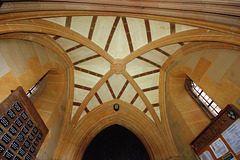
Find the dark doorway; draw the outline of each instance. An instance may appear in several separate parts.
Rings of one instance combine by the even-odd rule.
[[[149,156],[144,146],[141,141],[137,138],[137,136],[127,129],[119,125],[113,125],[109,127],[100,132],[91,142],[85,152],[83,158],[83,160],[150,160]]]

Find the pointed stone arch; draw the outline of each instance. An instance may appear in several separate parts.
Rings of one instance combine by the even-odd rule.
[[[120,100],[111,100],[97,107],[91,111],[78,122],[75,127],[72,133],[69,137],[65,137],[67,142],[66,145],[62,146],[61,151],[55,152],[56,160],[59,156],[64,159],[81,159],[87,147],[93,138],[104,129],[112,125],[117,124],[122,126],[126,128],[135,134],[141,141],[144,145],[148,152],[151,159],[165,159],[170,158],[170,153],[168,153],[168,147],[164,140],[162,131],[158,130],[156,126],[150,118],[140,111],[135,107],[130,104]],[[120,106],[120,110],[116,112],[113,109],[113,104],[117,102]]]
[[[185,37],[185,41],[222,41],[228,43],[239,45],[239,39],[237,36],[235,37],[231,35],[227,35],[223,34],[219,35],[219,33],[210,32],[207,30],[203,30],[200,34],[200,30],[194,30],[197,32],[192,32],[188,31],[177,35],[177,34],[168,37],[168,39],[162,39],[157,41],[150,44],[149,44],[140,50],[136,51],[130,58],[129,56],[125,62],[126,63],[130,61],[136,57],[142,54],[146,53],[147,49],[148,50],[154,49],[154,47],[158,47],[162,45],[167,45],[173,43],[179,42],[183,38]],[[0,25],[0,33],[14,32],[23,31],[30,32],[49,33],[63,35],[64,33],[57,31],[55,27],[60,27],[58,26],[52,26],[54,25],[49,26],[46,24],[41,24],[42,26],[36,24],[32,25],[32,24],[26,22],[24,23],[18,23],[21,25],[17,25],[18,22],[12,23],[11,22],[7,24]],[[75,35],[70,35],[73,33],[68,33],[64,36],[71,37]],[[159,83],[165,84],[165,80],[164,78],[162,82],[160,79]],[[191,37],[188,37],[188,33],[189,35],[190,33],[195,36]],[[30,24],[31,27],[36,27],[34,28],[28,28],[26,27]],[[162,126],[167,127],[162,121]],[[91,44],[89,43],[85,45],[87,46],[91,46]],[[124,120],[128,120],[129,117],[125,117],[126,119]],[[45,27],[49,27],[47,31]],[[112,59],[108,57],[110,62]],[[96,51],[99,48],[95,48]],[[164,111],[160,113],[164,113],[166,111]],[[72,136],[72,133],[70,133],[70,136]],[[162,93],[164,94],[164,89]],[[119,121],[123,119],[118,119]],[[162,74],[159,75],[162,77]],[[161,101],[161,97],[160,95],[160,99]],[[162,102],[164,103],[164,99]],[[163,41],[165,42],[160,42]],[[159,91],[160,93],[160,88]]]
[[[84,160],[95,159],[106,159],[110,158],[118,160],[125,159],[131,159],[140,160],[138,159],[150,160],[149,154],[143,144],[136,135],[126,128],[120,125],[116,124],[114,124],[104,129],[99,133],[94,138],[90,143],[87,148],[82,159]]]

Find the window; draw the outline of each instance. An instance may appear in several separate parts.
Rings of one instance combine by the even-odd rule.
[[[32,94],[36,91],[38,87],[39,81],[26,93],[29,98],[30,98]]]
[[[46,79],[45,78],[47,74],[47,72],[30,90],[27,90],[29,91],[25,94],[30,98],[32,98],[33,94],[37,94],[36,93],[38,89],[38,92],[41,92],[43,87],[44,89],[46,84]]]
[[[189,93],[191,96],[199,105],[205,111],[208,116],[212,119],[218,115],[221,110],[221,109],[206,93],[195,83],[189,78],[187,78],[185,82],[185,88]]]

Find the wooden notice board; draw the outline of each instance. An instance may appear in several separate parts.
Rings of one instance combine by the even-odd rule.
[[[9,95],[0,105],[0,159],[13,160],[34,160],[48,132],[47,128],[33,105],[22,88],[23,87],[19,87]]]
[[[190,144],[192,148],[196,154],[199,159],[204,160],[240,160],[240,111],[233,105],[227,105],[223,111],[221,111],[219,115],[200,133]]]

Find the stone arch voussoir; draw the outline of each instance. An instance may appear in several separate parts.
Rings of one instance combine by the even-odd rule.
[[[134,107],[130,104],[120,100],[111,100],[111,101],[104,103],[96,108],[90,112],[79,121],[76,125],[70,137],[66,146],[63,146],[65,153],[63,153],[65,159],[78,159],[82,157],[87,147],[90,143],[93,138],[104,129],[114,124],[120,125],[128,129],[136,135],[142,142],[146,148],[148,152],[151,159],[166,159],[170,157],[163,152],[163,148],[167,145],[163,143],[162,138],[159,133],[160,132],[150,118],[145,115],[145,114]],[[120,110],[116,112],[113,109],[113,103],[120,103]]]

